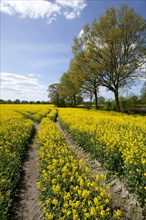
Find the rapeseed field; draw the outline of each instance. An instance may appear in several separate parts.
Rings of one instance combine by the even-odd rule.
[[[113,173],[123,177],[125,182],[128,186],[131,192],[133,192],[139,199],[143,203],[145,202],[146,194],[146,116],[130,115],[114,112],[99,111],[78,109],[64,109],[59,109],[59,119],[63,127],[68,130],[73,139],[85,150],[91,153],[93,157],[97,159],[106,169]]]

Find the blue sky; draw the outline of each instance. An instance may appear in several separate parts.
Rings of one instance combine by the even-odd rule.
[[[9,99],[13,100],[17,99],[24,100],[48,100],[47,94],[47,89],[50,84],[58,82],[63,73],[68,70],[69,63],[72,56],[71,47],[73,43],[73,38],[79,34],[85,24],[92,22],[93,19],[104,13],[106,7],[111,6],[117,7],[122,4],[125,3],[133,8],[145,18],[146,18],[146,0],[132,0],[122,1],[118,0],[114,1],[92,0],[32,0],[1,0],[1,64],[0,68],[1,76],[1,98],[6,100]],[[104,88],[100,88],[100,95],[106,96],[108,98],[113,97],[111,92],[106,92]],[[132,88],[128,93],[134,92],[138,94],[142,84],[141,81],[137,86]],[[123,95],[127,94],[126,90]]]

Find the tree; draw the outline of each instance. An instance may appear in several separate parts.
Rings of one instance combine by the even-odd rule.
[[[22,104],[28,104],[30,103],[26,100],[22,100],[21,103]]]
[[[60,106],[65,106],[65,102],[63,97],[61,97],[60,88],[59,90],[60,83],[55,83],[50,85],[49,84],[48,91],[48,96],[50,99],[51,103],[52,103],[57,106],[59,107]]]
[[[99,84],[97,68],[95,68],[95,61],[90,59],[90,62],[87,58],[87,52],[88,51],[80,49],[82,50],[76,53],[74,50],[74,53],[75,55],[70,66],[70,70],[73,74],[75,79],[76,79],[76,82],[81,89],[82,93],[86,94],[87,95],[88,93],[91,102],[92,102],[93,94],[95,98],[95,104],[96,110],[98,107],[98,96]],[[73,49],[75,46],[76,48],[76,41],[74,41]]]
[[[12,104],[13,102],[13,101],[9,99],[5,102],[8,104]]]
[[[105,98],[103,96],[99,96],[98,101],[99,99],[99,104],[104,104],[105,102]]]
[[[137,95],[133,94],[131,94],[128,98],[128,102],[132,105],[130,106],[134,106],[138,105],[139,101],[139,99]]]
[[[17,99],[13,102],[16,104],[20,104],[20,100],[18,99]]]
[[[105,12],[105,14],[100,17],[99,21],[94,20],[91,25],[85,25],[82,37],[75,38],[75,43],[74,50],[77,55],[83,50],[86,55],[86,59],[88,64],[94,60],[94,64],[95,71],[98,75],[98,79],[101,85],[105,87],[109,90],[113,92],[115,96],[116,108],[117,111],[120,111],[119,94],[119,90],[125,86],[131,86],[137,79],[140,75],[139,69],[142,67],[146,60],[146,45],[145,30],[146,24],[144,20],[141,15],[135,13],[133,9],[129,9],[127,5],[123,5],[119,8],[108,8]]]
[[[55,105],[59,106],[59,92],[58,85],[60,84],[57,83],[49,85],[48,90],[48,96],[50,99],[51,103],[55,104]]]
[[[140,92],[141,94],[141,102],[144,104],[146,104],[146,81],[145,81],[142,87]]]
[[[41,104],[41,100],[40,102],[39,100],[34,103],[36,104]]]
[[[63,97],[67,103],[72,103],[72,105],[76,107],[77,103],[77,97],[79,101],[79,98],[78,98],[80,94],[80,89],[78,85],[75,80],[74,76],[72,72],[68,71],[69,72],[64,73],[61,78],[60,81],[59,87],[57,88],[59,88],[61,97]]]
[[[8,102],[2,99],[0,99],[0,104],[6,104]]]

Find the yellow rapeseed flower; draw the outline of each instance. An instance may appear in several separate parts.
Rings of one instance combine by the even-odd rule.
[[[92,206],[90,210],[90,215],[93,216],[96,214],[96,209]]]
[[[54,206],[58,205],[58,200],[57,199],[53,199],[52,204],[56,205]]]
[[[121,215],[121,211],[120,210],[116,210],[115,212],[114,210],[114,216],[116,217],[120,217]]]

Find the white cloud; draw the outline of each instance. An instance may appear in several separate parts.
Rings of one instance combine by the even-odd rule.
[[[11,99],[12,100],[18,99],[23,100],[29,100],[27,101],[34,100],[32,101],[42,100],[46,101],[48,100],[47,95],[47,86],[43,85],[39,83],[37,78],[34,77],[34,74],[29,74],[26,76],[13,73],[2,72],[0,75],[1,75],[1,98],[5,100]]]
[[[6,14],[12,15],[19,14],[19,16],[23,18],[28,17],[33,19],[42,18],[46,18],[48,19],[48,23],[50,23],[56,19],[58,15],[64,15],[66,19],[73,19],[80,16],[81,12],[86,6],[86,0],[56,0],[55,2],[51,2],[46,0],[27,0],[23,1],[19,0],[1,0],[0,7],[1,12],[8,13]]]
[[[71,10],[70,11],[68,10],[64,12],[64,17],[65,15],[66,19],[73,19],[80,16],[81,12],[87,5],[85,0],[56,0],[55,2],[62,6],[63,8],[67,8]]]
[[[64,14],[66,18],[66,19],[71,20],[75,18],[76,18],[77,15],[73,12],[68,13],[70,12],[65,12]]]
[[[86,7],[86,3],[85,0],[56,0],[55,2],[64,7],[70,7],[74,9],[81,9],[81,10],[85,8]]]

